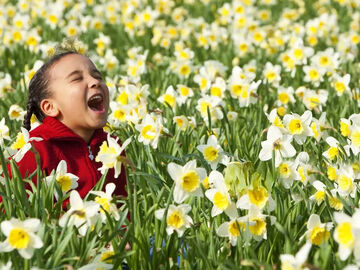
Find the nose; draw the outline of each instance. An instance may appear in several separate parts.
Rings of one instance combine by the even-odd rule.
[[[89,88],[95,88],[99,87],[100,84],[100,80],[95,78],[91,76],[89,76]]]

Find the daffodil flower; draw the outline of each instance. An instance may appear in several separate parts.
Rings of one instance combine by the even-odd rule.
[[[324,80],[324,76],[326,72],[326,69],[322,68],[317,67],[319,66],[311,65],[306,65],[308,66],[303,66],[303,70],[305,75],[303,80],[306,82],[310,82],[313,85],[317,87],[318,87],[323,80]]]
[[[358,184],[354,181],[355,179],[353,169],[351,165],[342,165],[338,171],[337,183],[338,185],[337,190],[340,196],[348,196],[350,195],[354,199],[357,188]]]
[[[143,143],[145,145],[149,145],[149,144],[155,149],[156,149],[162,128],[162,124],[161,124],[159,119],[149,114],[148,113],[139,125],[138,123],[135,127],[140,133],[138,137],[138,141]]]
[[[207,75],[211,81],[215,80],[216,76],[220,76],[224,77],[225,75],[225,73],[228,68],[227,66],[216,60],[206,60],[203,65],[200,69],[199,73],[202,74]]]
[[[360,258],[360,223],[359,225],[360,217],[360,209],[356,209],[356,210],[352,217],[349,216],[344,213],[338,212],[334,212],[334,218],[337,225],[334,232],[334,237],[335,241],[339,244],[339,250],[338,250],[340,258],[343,261],[349,257],[352,252],[354,252],[355,257],[358,261]]]
[[[218,163],[222,162],[224,158],[223,150],[219,144],[215,135],[211,135],[208,139],[207,144],[197,146],[197,148],[203,155],[205,159],[210,165],[213,170],[216,170]]]
[[[41,225],[40,220],[35,218],[31,218],[24,221],[21,221],[15,218],[11,218],[11,219],[7,221],[3,221],[1,224],[1,229],[4,235],[7,237],[5,241],[0,243],[0,252],[9,252],[16,249],[23,258],[29,259],[33,256],[34,250],[42,247],[43,243],[40,237],[36,233],[39,229]]]
[[[312,119],[312,115],[311,111],[305,111],[301,116],[294,114],[290,115],[290,114],[285,115],[283,120],[286,128],[291,135],[293,135],[296,142],[301,145],[303,144],[308,136],[312,136],[314,135],[312,129],[311,131],[310,124]]]
[[[350,136],[349,136],[351,143],[350,142],[350,147],[354,154],[355,155],[357,155],[360,151],[360,125],[352,125],[350,128]]]
[[[101,253],[94,258],[94,263],[98,263],[100,262],[105,263],[109,265],[111,265],[113,262],[113,258],[115,254],[114,248],[113,248],[112,244],[105,246],[101,251]]]
[[[98,169],[100,170],[103,175],[107,169],[114,168],[114,177],[116,178],[120,175],[123,158],[121,154],[127,146],[131,141],[131,137],[124,141],[121,147],[118,143],[118,138],[116,139],[112,138],[109,133],[106,141],[108,142],[104,141],[100,148],[95,160],[98,162],[102,162],[102,167]]]
[[[258,98],[257,94],[256,92],[258,88],[262,81],[260,80],[256,81],[246,84],[243,85],[241,92],[238,97],[239,106],[242,107],[247,107],[251,104],[255,104],[257,102]]]
[[[200,184],[202,180],[206,177],[206,170],[203,168],[196,168],[196,162],[197,161],[193,160],[188,162],[183,166],[173,163],[169,163],[167,168],[169,173],[171,177],[175,182],[174,195],[174,199],[176,203],[181,203],[191,195],[198,196],[203,196]]]
[[[294,179],[301,181],[303,185],[305,185],[309,182],[311,183],[316,180],[315,177],[314,171],[314,167],[311,165],[309,161],[310,161],[309,156],[307,152],[300,152],[297,157],[296,156],[295,162],[297,165],[297,177]]]
[[[210,117],[212,122],[214,122],[223,118],[223,113],[221,110],[220,105],[222,105],[222,99],[216,96],[203,95],[203,97],[202,97],[198,100],[196,108],[200,113],[205,122],[208,123],[208,115],[209,117],[208,110],[210,113]]]
[[[259,159],[262,161],[270,160],[272,157],[273,150],[275,155],[275,167],[278,167],[281,163],[283,158],[287,158],[295,156],[296,152],[295,148],[291,144],[292,136],[284,134],[278,128],[274,126],[270,126],[270,127],[267,133],[267,140],[262,142],[261,143],[262,148],[259,154]]]
[[[111,244],[110,247],[103,248],[102,252],[93,259],[90,263],[85,265],[78,269],[79,270],[95,270],[93,269],[109,270],[114,268],[113,262],[113,258],[115,254],[115,253]]]
[[[179,94],[177,100],[176,98],[176,102],[180,105],[188,103],[190,101],[189,97],[190,99],[194,94],[192,89],[187,86],[178,84],[180,85],[177,85],[177,91]]]
[[[243,91],[255,78],[255,74],[253,73],[248,72],[244,71],[241,67],[237,66],[235,66],[232,71],[232,73],[228,81],[228,89],[229,87],[231,97],[236,99],[240,97],[243,92]]]
[[[339,74],[334,73],[331,79],[331,85],[335,90],[337,95],[340,96],[344,94],[344,93],[351,94],[351,91],[349,85],[351,77],[351,75],[349,74],[345,74],[345,75],[341,77]]]
[[[61,188],[63,195],[67,192],[72,189],[76,189],[78,186],[77,180],[80,178],[75,175],[67,172],[67,166],[66,161],[62,160],[61,160],[58,165],[56,169],[56,173],[52,172],[51,175],[46,177],[45,181],[48,185],[54,180],[58,183]],[[57,200],[58,200],[59,195],[55,189],[54,194]]]
[[[271,62],[267,62],[265,65],[263,73],[266,82],[267,82],[270,84],[276,85],[280,82],[281,78],[280,74],[281,70],[281,66],[277,65],[273,65]]]
[[[318,66],[318,67],[326,69],[326,71],[331,73],[333,72],[335,68],[339,66],[339,53],[334,50],[334,48],[329,47],[324,51],[320,51],[315,54],[311,59],[312,63]]]
[[[329,223],[321,223],[320,217],[316,214],[312,214],[309,218],[308,222],[307,223],[307,230],[305,234],[307,240],[311,242],[311,244],[319,246],[323,243],[324,243],[329,239],[330,235],[330,230],[331,230],[333,226],[331,222]]]
[[[338,140],[337,140],[333,137],[330,136],[326,138],[326,143],[331,147],[324,152],[323,151],[323,156],[332,161],[336,158],[338,158],[339,154],[339,144]]]
[[[320,181],[317,180],[312,183],[313,186],[316,190],[315,194],[309,197],[310,200],[315,200],[318,206],[319,205],[325,200],[326,195],[325,191],[326,185]]]
[[[206,197],[213,203],[213,206],[211,212],[212,217],[216,216],[224,212],[231,218],[235,218],[238,216],[236,207],[235,203],[231,200],[230,195],[223,176],[220,172],[216,171],[212,171],[209,176],[209,184],[212,184],[214,188],[208,189],[205,193]]]
[[[24,117],[26,113],[19,105],[15,104],[14,104],[10,106],[8,114],[10,119],[10,120],[14,120],[23,121]]]
[[[298,178],[298,175],[296,171],[297,164],[293,161],[284,161],[278,166],[277,170],[278,170],[279,179],[283,184],[285,188],[289,189],[292,185],[294,180]]]
[[[216,96],[222,98],[224,94],[226,87],[226,83],[224,79],[220,77],[216,77],[215,80],[214,84],[213,82],[210,88],[210,95],[212,96]]]
[[[167,213],[166,220],[167,226],[166,231],[170,236],[175,230],[180,238],[183,234],[186,228],[189,228],[192,223],[193,225],[193,222],[191,217],[186,214],[190,212],[191,206],[187,204],[183,204],[176,206],[172,204],[170,204]],[[160,209],[155,211],[155,217],[160,220],[162,220],[164,216],[166,209],[164,208],[165,209]]]
[[[295,256],[290,254],[284,254],[280,255],[281,265],[281,269],[307,269],[303,267],[305,263],[308,257],[308,255],[312,246],[310,242],[306,242],[302,248],[297,252]]]
[[[229,121],[235,121],[238,117],[238,113],[234,111],[230,111],[227,113],[227,117]]]
[[[342,136],[349,137],[351,133],[350,130],[351,123],[349,119],[341,118],[340,121],[340,131]]]
[[[330,189],[330,194],[331,194],[328,198],[329,203],[330,207],[338,211],[342,211],[344,207],[343,203],[341,201],[338,197],[338,192],[336,186],[337,188],[337,184],[335,184],[335,188],[331,190]]]
[[[266,206],[268,205],[268,210],[272,212],[275,208],[275,203],[268,191],[267,191],[265,187],[258,185],[260,186],[255,186],[247,190],[247,193],[240,197],[236,204],[237,208],[250,210],[251,205],[254,205],[261,210]]]
[[[290,104],[295,102],[295,99],[293,95],[294,94],[294,90],[291,86],[286,88],[282,86],[279,86],[278,90],[278,94],[276,104],[278,106],[287,106],[290,102]]]
[[[176,101],[178,97],[178,95],[174,89],[172,85],[170,85],[166,90],[166,92],[158,98],[158,101],[166,105],[167,104],[172,108],[174,109],[176,106]]]
[[[20,162],[21,160],[24,156],[31,148],[32,147],[31,142],[34,141],[40,141],[44,139],[37,137],[30,137],[29,133],[25,128],[21,127],[21,131],[17,135],[16,141],[11,145],[11,149],[17,151],[15,155],[13,157],[16,162]]]
[[[326,90],[321,89],[317,91],[311,90],[307,90],[304,95],[303,100],[303,102],[307,109],[316,111],[317,112],[321,112],[323,109],[323,105],[325,105],[328,98],[328,91]]]
[[[211,84],[211,79],[208,74],[204,74],[200,73],[201,74],[196,74],[194,77],[194,82],[196,82],[199,86],[200,90],[203,92],[207,91],[210,88]]]
[[[293,58],[295,62],[296,65],[303,65],[307,63],[307,59],[313,55],[314,54],[314,50],[313,48],[304,46],[303,41],[302,39],[296,39],[292,45],[290,50],[290,54]]]
[[[90,193],[96,195],[94,202],[95,201],[100,206],[99,210],[101,215],[102,221],[105,222],[107,218],[105,212],[105,211],[109,214],[113,216],[115,220],[119,220],[120,218],[119,212],[115,204],[111,203],[112,197],[112,195],[116,187],[114,183],[108,183],[105,188],[105,192],[101,191],[90,191]]]
[[[256,241],[260,241],[263,239],[267,239],[266,219],[267,215],[262,214],[260,209],[255,205],[251,204],[247,215],[249,223],[249,230],[251,234],[251,235]],[[271,224],[275,222],[276,218],[274,216],[270,216],[269,215]]]
[[[96,220],[97,215],[99,208],[99,204],[95,202],[83,202],[79,194],[76,190],[72,190],[70,194],[70,209],[60,218],[59,223],[60,226],[63,227],[67,224],[69,226],[74,226],[78,228],[80,235],[85,236],[87,229],[92,227]]]
[[[317,119],[313,118],[312,122],[310,126],[312,130],[314,135],[313,135],[317,142],[319,142],[321,138],[326,138],[328,135],[328,133],[326,129],[326,112],[323,112],[320,117],[321,118]]]
[[[177,116],[173,117],[173,122],[176,123],[177,126],[180,130],[185,131],[189,125],[189,121],[187,117],[183,115],[179,116]]]
[[[237,242],[237,238],[240,236],[244,236],[246,239],[246,237],[248,233],[248,219],[245,217],[239,217],[241,218],[232,219],[232,220],[228,222],[224,222],[224,223],[220,225],[216,231],[217,235],[221,237],[228,237],[232,246],[235,246]]]
[[[30,117],[30,122],[31,126],[30,127],[30,131],[34,130],[36,128],[41,125],[41,123],[37,118],[35,114],[32,114],[31,119]]]
[[[338,175],[338,170],[337,166],[329,165],[328,163],[327,168],[327,176],[330,180],[335,181],[337,181]]]
[[[0,146],[3,146],[4,144],[4,139],[6,140],[10,140],[9,132],[9,128],[8,127],[5,123],[5,118],[2,118],[0,122]]]
[[[131,110],[132,109],[130,105],[123,105],[119,102],[111,101],[113,102],[110,102],[111,113],[110,117],[112,120],[114,124],[119,125],[123,123],[127,123],[129,120],[130,122],[129,118]]]
[[[284,133],[286,132],[286,130],[281,119],[280,118],[277,113],[277,109],[275,107],[270,113],[270,114],[265,113],[268,119],[271,123],[273,125],[278,128]]]

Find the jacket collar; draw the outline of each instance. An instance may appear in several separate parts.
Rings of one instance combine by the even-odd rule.
[[[51,117],[46,117],[43,121],[43,123],[32,131],[30,133],[32,137],[40,137],[45,140],[70,141],[75,141],[77,142],[81,141],[86,143],[83,138],[76,134],[70,129],[65,125],[55,118]],[[88,145],[94,146],[99,144],[107,138],[107,134],[101,129],[96,129]]]

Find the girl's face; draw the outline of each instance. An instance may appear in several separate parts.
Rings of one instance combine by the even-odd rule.
[[[82,55],[76,54],[69,54],[62,58],[52,66],[48,73],[49,79],[49,86],[50,98],[58,113],[56,118],[85,140],[89,141],[95,129],[102,128],[106,123],[109,104],[109,92],[107,87],[102,78],[101,74],[90,60],[90,59]]]

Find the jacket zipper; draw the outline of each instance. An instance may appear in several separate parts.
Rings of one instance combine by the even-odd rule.
[[[94,156],[92,152],[91,147],[90,145],[86,145],[87,147],[88,156],[89,168],[92,174],[92,183],[94,187],[99,179],[97,179],[97,168],[94,163]]]
[[[88,144],[89,157],[92,162],[94,158],[92,151],[91,152],[91,148]]]

